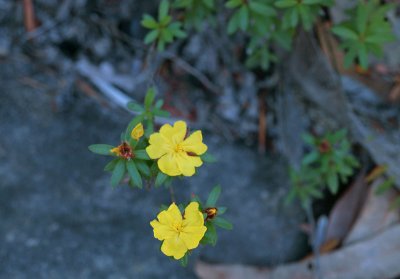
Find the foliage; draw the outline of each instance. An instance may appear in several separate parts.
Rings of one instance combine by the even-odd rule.
[[[220,10],[216,0],[174,0],[172,4],[173,10],[180,11],[177,21],[172,23],[172,13],[168,15],[169,5],[167,0],[162,0],[159,7],[159,18],[158,22],[149,15],[145,15],[142,22],[143,27],[151,30],[145,38],[145,43],[157,42],[158,48],[161,52],[165,45],[170,43],[176,38],[184,38],[186,33],[181,29],[183,24],[183,28],[188,32],[193,25],[198,31],[210,28],[205,22],[217,22],[217,14],[229,15],[225,17],[226,31],[228,35],[241,34],[245,35],[246,60],[245,65],[250,68],[260,68],[267,71],[272,63],[279,63],[278,58],[276,54],[279,48],[290,50],[293,39],[300,27],[309,32],[324,9],[330,8],[335,4],[335,0],[225,0],[224,10]],[[334,26],[331,31],[342,39],[341,47],[346,51],[345,62],[346,67],[357,61],[365,69],[368,65],[368,54],[382,55],[383,44],[394,39],[389,22],[385,20],[386,13],[395,5],[385,4],[380,4],[378,0],[359,0],[358,4],[349,11],[349,20]]]
[[[379,1],[372,0],[365,3],[362,1],[356,6],[348,12],[349,16],[349,20],[333,27],[332,32],[339,36],[342,40],[341,47],[346,51],[345,60],[345,67],[348,67],[356,60],[363,69],[368,69],[368,54],[372,53],[378,56],[382,56],[382,44],[395,40],[395,37],[392,32],[390,24],[386,19],[386,15],[389,10],[394,8],[394,4],[379,5]]]
[[[141,23],[145,27],[151,30],[146,36],[144,40],[145,43],[148,44],[156,42],[158,51],[163,51],[166,44],[173,42],[174,38],[182,38],[186,37],[186,33],[182,29],[182,23],[180,22],[172,21],[172,17],[168,14],[170,7],[168,0],[162,0],[159,6],[158,17],[158,21],[150,15],[144,15]]]
[[[354,169],[358,167],[359,163],[355,157],[351,153],[351,146],[346,137],[346,130],[341,130],[334,133],[329,133],[321,138],[315,137],[311,135],[307,134],[303,136],[303,140],[311,147],[310,151],[303,157],[301,167],[299,171],[291,170],[290,175],[292,183],[292,188],[287,198],[287,202],[291,201],[295,198],[299,198],[304,206],[311,198],[323,198],[323,190],[327,188],[332,194],[337,194],[340,183],[347,183],[349,177],[353,176]]]

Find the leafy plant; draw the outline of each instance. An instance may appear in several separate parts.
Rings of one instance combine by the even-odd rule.
[[[279,0],[275,2],[275,6],[279,8],[284,10],[282,21],[283,28],[287,29],[290,28],[295,28],[301,23],[302,27],[306,30],[310,30],[318,15],[322,7],[326,6],[330,6],[335,2],[332,0]]]
[[[170,5],[168,0],[162,0],[159,6],[158,15],[158,21],[150,15],[145,14],[141,23],[141,25],[151,30],[144,39],[144,43],[148,44],[156,42],[158,51],[163,51],[166,44],[173,42],[174,38],[186,38],[186,33],[182,29],[182,22],[174,22],[169,14]]]
[[[348,68],[355,60],[363,69],[367,69],[369,64],[368,55],[371,53],[377,56],[382,56],[382,44],[395,40],[390,24],[386,19],[386,15],[389,10],[394,8],[394,4],[388,4],[380,5],[379,1],[373,0],[368,1],[360,1],[358,5],[349,11],[349,20],[333,27],[332,32],[340,37],[342,40],[341,46],[346,52],[344,64]]]
[[[355,168],[359,167],[359,163],[355,157],[351,154],[351,146],[346,137],[346,130],[341,130],[334,133],[330,133],[321,138],[315,137],[308,134],[303,136],[303,139],[312,149],[303,157],[301,167],[299,171],[291,170],[290,176],[292,183],[292,189],[287,198],[287,203],[297,197],[304,204],[313,198],[322,198],[322,191],[326,188],[333,194],[337,193],[340,183],[346,183],[349,177],[353,175]]]
[[[205,19],[209,18],[215,10],[215,0],[175,0],[172,7],[184,10],[184,16],[183,21],[186,28],[193,26],[200,30]]]

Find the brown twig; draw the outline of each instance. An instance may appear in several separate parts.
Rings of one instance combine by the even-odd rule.
[[[36,26],[36,22],[35,15],[34,11],[33,0],[24,0],[23,3],[24,17],[24,21],[25,27],[28,32],[31,32],[35,30]]]

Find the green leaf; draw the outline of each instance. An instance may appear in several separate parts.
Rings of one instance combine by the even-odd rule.
[[[155,116],[164,117],[170,117],[170,112],[169,112],[165,110],[158,109],[154,109],[153,112],[153,113]]]
[[[139,113],[142,113],[144,110],[143,106],[142,106],[136,102],[132,101],[127,104],[127,108],[132,111]]]
[[[147,153],[146,150],[135,150],[134,153],[135,157],[134,157],[135,159],[146,160],[150,160],[150,158]]]
[[[239,13],[240,12],[235,12],[231,18],[230,19],[228,23],[227,31],[229,35],[234,34],[232,33],[236,32],[239,27],[240,20]]]
[[[125,174],[125,162],[123,159],[119,159],[112,173],[111,180],[111,185],[114,187],[118,185],[121,181]]]
[[[136,166],[141,173],[148,177],[152,176],[151,175],[151,172],[149,166],[144,162],[139,160],[135,160],[135,162]]]
[[[271,7],[265,4],[257,2],[250,2],[249,5],[250,10],[255,13],[268,17],[275,16],[277,13],[274,8]]]
[[[162,105],[163,107],[164,101],[162,99],[158,99],[160,100],[157,100],[155,104],[155,108],[160,109],[161,109]]]
[[[104,168],[104,171],[113,171],[116,165],[119,160],[117,157],[116,159],[114,159],[107,164]]]
[[[213,223],[209,221],[205,223],[205,225],[207,228],[206,232],[201,241],[199,242],[202,244],[210,244],[213,246],[215,246],[217,242],[217,236],[216,229]]]
[[[242,31],[246,31],[248,26],[249,18],[249,10],[247,6],[248,5],[243,5],[239,10],[239,20],[240,18],[239,24],[240,28]]]
[[[360,44],[358,50],[358,56],[360,64],[360,65],[363,69],[367,69],[368,67],[368,55],[366,47],[364,44]]]
[[[151,106],[155,98],[155,91],[154,87],[150,87],[147,91],[144,102],[146,110],[147,108],[148,110]]]
[[[141,22],[142,26],[143,26],[149,29],[156,29],[158,27],[158,23],[157,22],[152,16],[146,14],[143,16],[143,20]]]
[[[315,139],[312,135],[308,134],[304,134],[301,136],[304,142],[310,145],[315,145],[316,140]]]
[[[221,186],[218,185],[217,187],[216,185],[210,193],[206,202],[206,207],[215,207],[216,205],[216,203],[220,195],[221,191]]]
[[[243,4],[242,1],[243,0],[231,0],[227,2],[226,1],[225,7],[230,8],[232,9],[237,7]]]
[[[318,0],[303,0],[302,3],[306,5],[310,5],[323,4],[324,1]]]
[[[169,6],[169,1],[165,0],[162,0],[159,7],[159,13],[158,15],[160,23],[162,20],[163,19],[168,16]]]
[[[218,207],[217,210],[218,210],[217,214],[219,215],[223,215],[227,210],[227,208],[225,207]]]
[[[298,3],[297,2],[296,0],[280,0],[275,2],[275,6],[279,8],[286,8],[294,6]]]
[[[309,165],[317,161],[319,157],[319,153],[315,151],[312,152],[303,157],[302,162],[303,165]]]
[[[221,217],[219,217],[217,216],[214,220],[213,218],[213,223],[217,226],[227,230],[231,230],[233,229],[233,225],[227,220]]]
[[[180,259],[180,263],[182,267],[186,267],[188,263],[188,252]]]
[[[331,27],[331,31],[335,34],[344,39],[357,40],[358,40],[358,35],[352,30],[348,28],[341,26],[336,26],[332,28]]]
[[[209,163],[213,163],[217,162],[217,159],[211,154],[207,152],[200,156],[200,158],[201,158],[203,162]]]
[[[338,182],[338,178],[336,174],[337,173],[333,173],[328,176],[327,184],[328,183],[329,190],[330,190],[332,194],[336,194],[338,190],[339,183]]]
[[[133,160],[130,160],[126,161],[126,167],[131,178],[134,184],[140,188],[143,186],[142,179],[135,164]]]
[[[168,177],[168,176],[160,171],[159,171],[156,177],[155,184],[156,187],[158,187],[162,185],[166,180]]]
[[[109,151],[115,147],[110,145],[104,144],[92,144],[94,145],[90,145],[88,148],[90,151],[96,154],[103,155],[112,155],[111,151]]]
[[[300,5],[298,11],[299,9],[301,19],[302,19],[303,26],[306,31],[310,30],[312,26],[312,16],[309,7],[304,5]]]
[[[359,34],[363,34],[366,30],[368,18],[368,6],[364,4],[358,4],[357,9],[356,22],[357,30]]]
[[[144,41],[145,44],[149,44],[153,42],[158,38],[159,34],[159,30],[157,29],[151,31],[145,36]]]

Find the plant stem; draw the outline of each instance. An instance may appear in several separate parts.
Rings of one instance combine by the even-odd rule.
[[[175,197],[174,190],[172,185],[171,185],[168,187],[170,192],[171,200],[173,203],[176,203]]]

